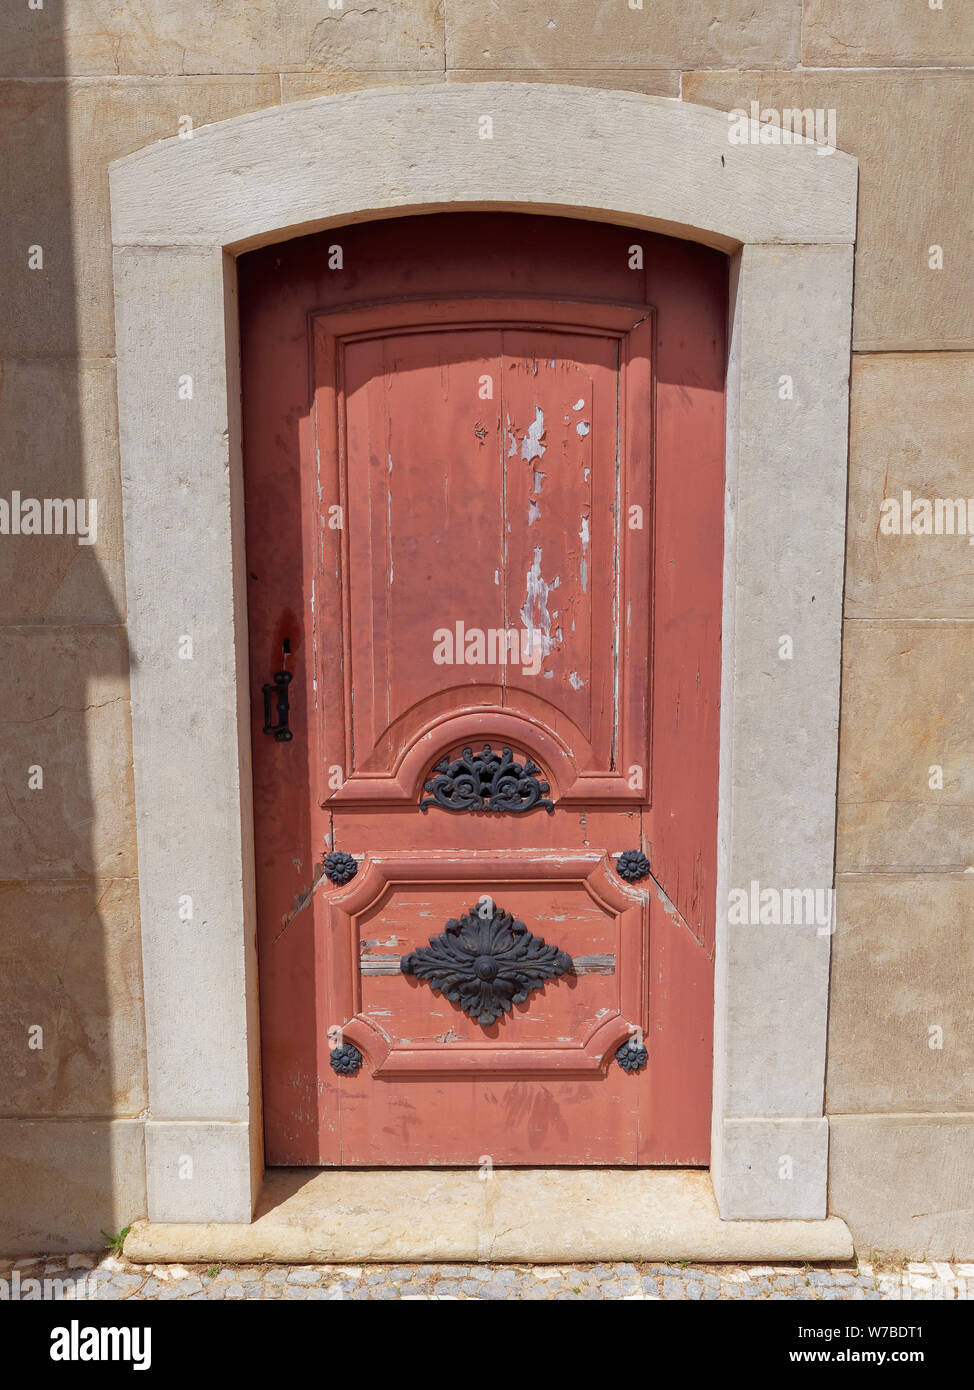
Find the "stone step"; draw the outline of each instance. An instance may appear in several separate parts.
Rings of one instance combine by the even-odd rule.
[[[125,1257],[136,1262],[331,1263],[392,1262],[574,1263],[592,1261],[674,1261],[721,1262],[840,1261],[853,1257],[853,1240],[844,1222],[835,1216],[824,1220],[721,1221],[707,1170],[657,1169],[497,1169],[482,1175],[478,1169],[366,1170],[342,1169],[276,1169],[267,1171],[254,1221],[250,1224],[135,1222],[124,1246]]]

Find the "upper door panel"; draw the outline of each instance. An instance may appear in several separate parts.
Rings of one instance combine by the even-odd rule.
[[[315,447],[318,464],[320,602],[315,609],[315,645],[324,719],[321,731],[324,766],[342,768],[341,786],[325,785],[322,800],[401,800],[415,789],[401,770],[414,747],[437,727],[439,745],[449,742],[451,720],[473,710],[501,710],[560,746],[559,796],[638,803],[647,799],[648,777],[632,777],[631,768],[648,769],[650,607],[651,415],[652,410],[651,315],[612,306],[457,300],[414,307],[416,322],[405,327],[381,308],[315,317]]]

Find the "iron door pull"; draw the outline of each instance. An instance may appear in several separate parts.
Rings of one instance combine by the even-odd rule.
[[[289,727],[289,699],[288,690],[293,674],[283,669],[274,674],[273,681],[264,684],[262,688],[264,700],[264,734],[273,735],[276,741],[283,742],[292,740],[293,734]],[[271,701],[276,692],[277,703],[277,723],[271,723]],[[290,651],[290,642],[286,638],[283,644],[283,656],[285,661]]]

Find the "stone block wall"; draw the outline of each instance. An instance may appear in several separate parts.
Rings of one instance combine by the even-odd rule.
[[[854,317],[846,620],[839,779],[838,914],[834,945],[826,1105],[832,1125],[830,1210],[848,1219],[860,1248],[974,1257],[974,1004],[974,911],[972,673],[974,614],[973,552],[965,535],[884,535],[879,522],[884,498],[970,498],[974,528],[974,279],[969,248],[974,218],[974,6],[963,0],[642,0],[279,0],[8,0],[0,14],[0,184],[4,191],[0,333],[0,495],[97,498],[97,541],[0,535],[0,684],[6,719],[0,750],[0,991],[5,1080],[0,1089],[0,1248],[76,1248],[144,1212],[143,1125],[146,1103],[117,422],[107,164],[177,131],[281,103],[360,87],[505,79],[623,88],[721,108],[813,108],[833,117],[836,145],[860,158],[861,184]]]

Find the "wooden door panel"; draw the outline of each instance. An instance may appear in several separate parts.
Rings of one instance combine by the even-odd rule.
[[[383,1091],[394,1083],[380,1081],[370,1089],[354,1084],[342,1095],[342,1165],[347,1166],[383,1166],[394,1153],[399,1166],[473,1166],[485,1159],[495,1166],[545,1166],[543,1155],[553,1154],[565,1166],[632,1165],[639,1162],[634,1136],[638,1122],[639,1103],[631,1088],[624,1087],[621,1072],[605,1081],[597,1112],[593,1113],[591,1082],[537,1078],[478,1082],[462,1078],[451,1081],[448,1094],[436,1079],[414,1083],[416,1094],[409,1099],[390,1099]],[[425,1115],[440,1112],[443,1124],[430,1128]]]
[[[507,465],[504,496],[507,533],[506,608],[509,622],[533,633],[543,652],[541,684],[517,667],[507,668],[506,682],[513,704],[523,692],[544,699],[580,732],[592,751],[592,767],[608,772],[613,769],[616,711],[612,682],[616,653],[615,606],[619,563],[616,529],[616,449],[593,449],[593,439],[618,441],[619,339],[514,329],[506,333],[500,371],[503,451]],[[598,587],[591,583],[593,569],[601,577]]]
[[[383,766],[380,743],[392,724],[436,694],[452,690],[466,678],[472,685],[477,672],[432,664],[433,630],[457,612],[465,615],[468,627],[495,628],[503,625],[503,595],[485,577],[503,567],[503,532],[485,499],[502,495],[503,465],[494,430],[490,442],[473,437],[478,377],[496,369],[500,332],[488,328],[389,336],[341,343],[338,365],[344,401],[344,455],[348,509],[349,642],[343,649],[340,633],[326,629],[334,650],[349,650],[352,680],[358,697],[351,715],[349,775]],[[456,442],[464,431],[466,449],[460,455]],[[416,409],[417,397],[428,408]]]
[[[651,314],[606,306],[462,300],[426,306],[427,326],[398,331],[404,312],[394,307],[319,318],[315,323],[315,452],[319,493],[319,593],[343,591],[341,602],[322,602],[314,612],[324,767],[341,769],[341,784],[322,786],[321,802],[412,800],[415,788],[397,779],[397,768],[434,723],[484,704],[515,710],[550,730],[562,743],[580,783],[561,788],[562,799],[648,799],[648,623],[619,636],[634,603],[645,613],[649,606]],[[557,331],[522,324],[542,312],[565,321]],[[504,652],[495,637],[514,631],[523,645]],[[641,535],[626,523],[635,508],[646,521]],[[641,787],[633,788],[630,768],[645,770]],[[343,517],[341,529],[327,525],[334,510]]]
[[[283,664],[291,675],[291,743],[264,737],[259,696],[254,709],[254,790],[266,1154],[268,1163],[385,1164],[706,1163],[708,1153],[720,614],[725,266],[714,252],[649,236],[646,274],[622,275],[633,231],[542,219],[547,270],[539,267],[522,217],[465,215],[427,218],[425,240],[406,222],[348,228],[241,258],[251,663],[255,689]],[[486,899],[571,961],[493,1020],[472,1015],[403,962],[439,949],[448,927]],[[439,767],[487,744],[533,766],[547,793],[532,811],[448,811],[427,793]],[[637,847],[649,854],[653,876],[627,885],[615,870],[616,855]],[[323,877],[322,854],[335,848],[355,856],[356,876],[343,887]],[[634,1033],[646,1043],[646,1065],[626,1073],[615,1053]],[[350,273],[327,278],[320,258],[339,234]],[[337,1038],[362,1056],[358,1072],[337,1075],[331,1064]]]
[[[645,1027],[643,989],[646,949],[643,895],[623,888],[600,855],[486,854],[472,854],[372,856],[352,887],[329,898],[332,935],[344,937],[348,975],[331,974],[336,994],[322,1007],[333,1016],[354,1019],[344,1030],[350,1041],[364,1043],[375,1062],[375,1075],[468,1074],[566,1072],[599,1073],[606,1050],[628,1038],[630,1021]],[[448,921],[469,912],[486,899],[521,921],[531,935],[571,956],[573,970],[547,982],[488,1026],[469,1016],[422,980],[401,975],[401,958],[438,939]]]

